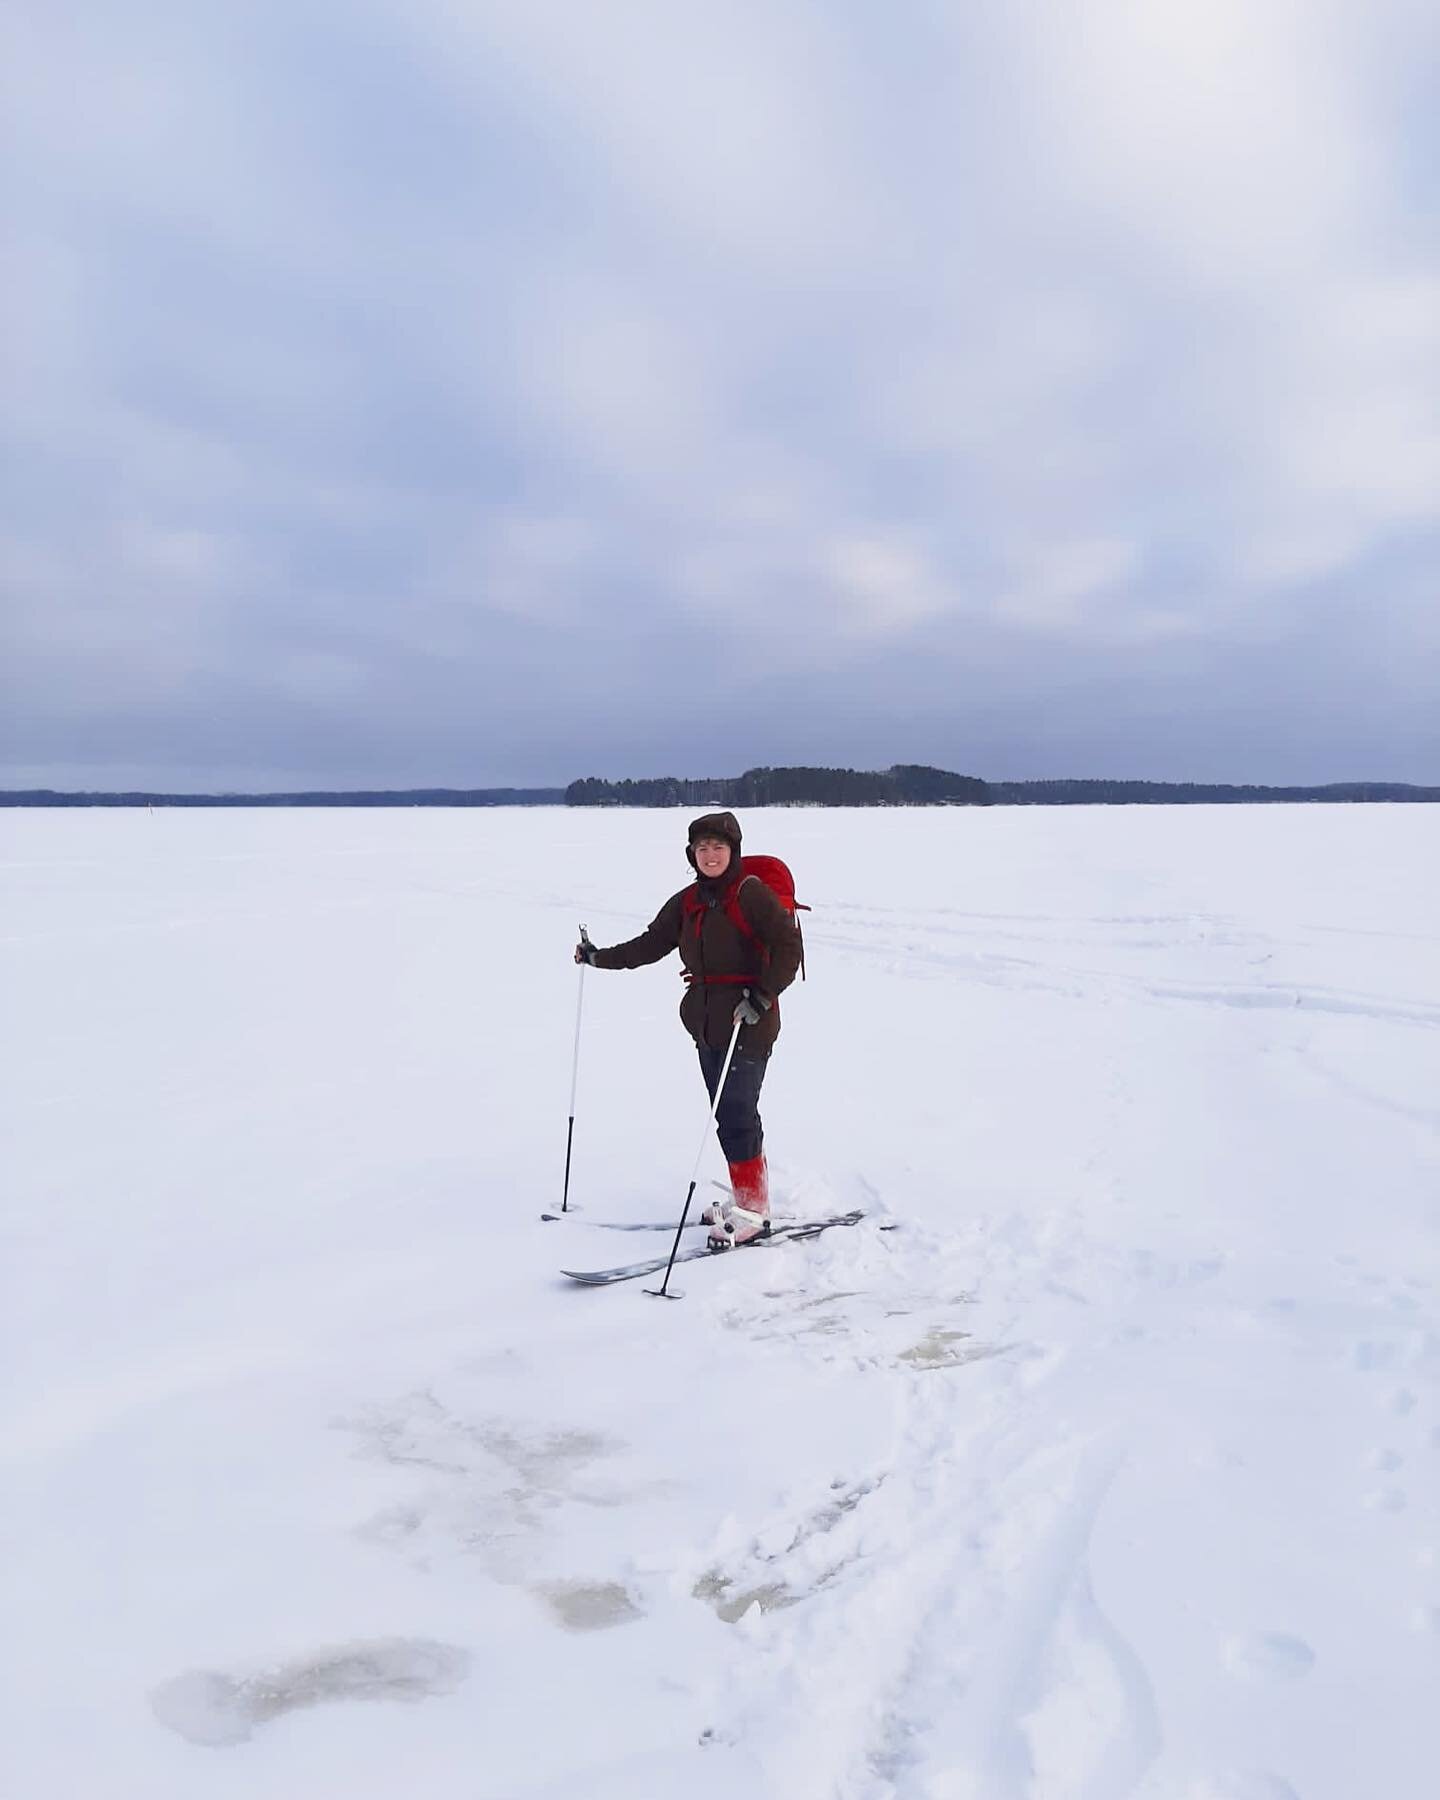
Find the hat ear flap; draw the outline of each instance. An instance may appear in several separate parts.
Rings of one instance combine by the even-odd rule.
[[[698,871],[693,844],[687,844],[685,854],[688,862],[692,868],[697,868]]]

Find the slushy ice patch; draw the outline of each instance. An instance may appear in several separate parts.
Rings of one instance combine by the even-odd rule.
[[[247,1741],[256,1726],[292,1711],[337,1701],[374,1700],[414,1702],[453,1691],[467,1674],[471,1657],[462,1649],[426,1639],[380,1639],[319,1650],[310,1655],[241,1676],[203,1670],[190,1671],[160,1685],[150,1696],[155,1718],[191,1743],[216,1747]]]

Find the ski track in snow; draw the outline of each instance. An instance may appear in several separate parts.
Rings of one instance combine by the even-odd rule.
[[[997,1799],[1047,1792],[1128,1794],[1155,1751],[1159,1728],[1142,1666],[1095,1605],[1087,1563],[1089,1533],[1124,1451],[1104,1441],[1054,1442],[1023,1429],[1025,1388],[1046,1378],[1048,1359],[1039,1347],[971,1345],[969,1354],[923,1365],[932,1370],[996,1355],[1014,1365],[979,1412],[966,1389],[909,1370],[880,1330],[860,1330],[835,1352],[840,1291],[822,1335],[825,1348],[899,1380],[894,1450],[856,1480],[832,1484],[807,1515],[782,1510],[742,1553],[714,1557],[696,1587],[726,1600],[750,1626],[747,1677],[734,1700],[747,1742],[765,1742],[774,1792],[832,1793],[843,1800],[973,1794]],[[794,1716],[818,1716],[827,1721],[825,1763],[787,1728]],[[803,1605],[814,1615],[789,1627],[773,1650],[766,1645],[768,1615]],[[914,1266],[922,1246],[890,1279],[912,1302]],[[1069,1712],[1085,1714],[1085,1744],[1068,1740]],[[926,1265],[933,1271],[939,1246],[926,1245]],[[806,1302],[812,1315],[825,1304],[821,1294]]]
[[[645,1243],[586,1223],[668,1215],[699,1124],[668,971],[590,982],[573,1218],[549,1224],[575,978],[563,962],[575,918],[621,937],[678,878],[647,814],[19,816],[0,870],[16,894],[5,954],[25,1031],[7,1078],[21,1181],[7,1219],[18,1379],[5,1435],[21,1649],[8,1655],[6,1737],[25,1793],[83,1792],[97,1800],[333,1792],[370,1800],[412,1787],[446,1800],[1306,1800],[1420,1800],[1438,1749],[1431,1703],[1440,1654],[1439,942],[1417,897],[1436,866],[1433,809],[1269,809],[751,817],[749,841],[783,845],[802,875],[811,981],[794,995],[767,1095],[779,1209],[805,1217],[864,1208],[855,1229],[684,1267],[680,1305],[560,1282],[556,1270],[625,1260]]]

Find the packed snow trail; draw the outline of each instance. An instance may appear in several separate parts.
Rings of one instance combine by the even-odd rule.
[[[1421,1800],[1438,1759],[1431,1701],[1439,1657],[1440,936],[1429,913],[1440,857],[1433,807],[749,813],[746,843],[785,854],[817,908],[764,1100],[779,1210],[805,1217],[860,1208],[859,1226],[771,1256],[715,1258],[672,1308],[622,1286],[599,1299],[556,1275],[635,1245],[589,1222],[660,1221],[677,1205],[705,1104],[666,968],[590,982],[569,1219],[539,1221],[558,1201],[574,1029],[574,922],[618,938],[682,880],[683,815],[653,812],[0,814],[6,921],[6,1332],[4,1753],[7,1790],[108,1800],[421,1791],[443,1800],[569,1800],[671,1793],[734,1800]]]

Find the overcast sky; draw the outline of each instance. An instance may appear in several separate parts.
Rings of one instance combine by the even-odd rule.
[[[5,784],[190,788],[566,782],[577,775],[728,774],[757,763],[925,761],[996,778],[1071,775],[1294,781],[1440,778],[1440,11],[1431,0],[455,0],[10,0],[6,30],[8,209],[4,388]]]

